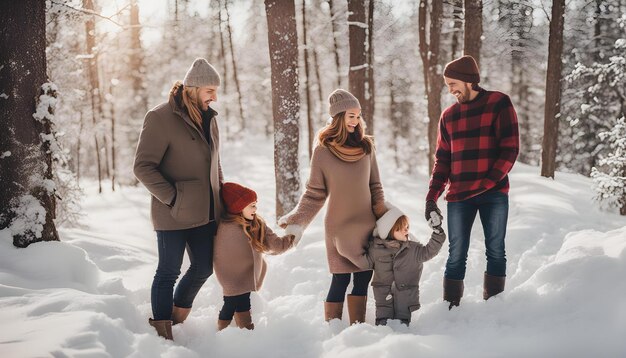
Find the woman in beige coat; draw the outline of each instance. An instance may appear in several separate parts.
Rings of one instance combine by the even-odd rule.
[[[226,211],[215,238],[213,263],[216,276],[223,289],[224,304],[219,314],[218,324],[218,331],[228,327],[234,317],[236,325],[240,328],[254,329],[251,314],[250,293],[261,288],[267,269],[267,265],[263,258],[263,254],[280,254],[293,246],[294,236],[290,234],[280,238],[267,226],[263,219],[256,214],[257,194],[252,190],[235,183],[224,183],[221,192]]]
[[[380,181],[372,137],[364,134],[365,124],[361,116],[361,108],[358,99],[345,90],[337,89],[329,97],[329,112],[333,120],[319,131],[317,144],[311,160],[310,173],[305,192],[294,210],[279,220],[279,225],[286,228],[286,232],[294,234],[297,242],[305,229],[323,206],[328,198],[328,206],[325,221],[325,240],[329,269],[333,276],[325,304],[325,319],[328,321],[335,318],[341,319],[346,290],[352,275],[353,279],[353,289],[351,294],[347,296],[350,323],[364,322],[368,286],[373,271],[367,270],[368,264],[365,256],[368,239],[375,225],[376,218],[382,216],[386,210],[382,185]]]

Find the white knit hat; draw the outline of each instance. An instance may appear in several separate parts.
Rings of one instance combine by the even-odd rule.
[[[337,89],[331,93],[328,99],[329,101],[329,113],[331,117],[334,117],[336,114],[347,111],[348,109],[357,108],[362,109],[358,99],[348,91],[341,89]]]
[[[388,237],[391,230],[396,221],[402,216],[405,215],[402,211],[388,202],[385,202],[385,206],[386,206],[388,210],[382,217],[377,220],[375,228],[372,235],[377,236],[382,239],[386,239]]]
[[[221,82],[220,76],[213,66],[209,64],[207,60],[202,58],[197,58],[187,72],[183,81],[183,85],[192,87],[215,86],[219,86]]]

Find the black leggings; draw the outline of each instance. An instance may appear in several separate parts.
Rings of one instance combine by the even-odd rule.
[[[246,312],[251,309],[250,298],[250,292],[244,294],[236,296],[223,296],[224,304],[219,314],[219,320],[232,320],[235,312]]]
[[[350,281],[351,273],[343,273],[341,274],[333,274],[331,284],[326,301],[329,302],[344,302],[346,291]],[[367,296],[368,286],[374,272],[370,270],[368,271],[356,272],[352,274],[353,276],[353,284],[352,295],[359,296]]]

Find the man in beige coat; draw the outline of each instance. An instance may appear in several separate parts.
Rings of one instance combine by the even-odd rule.
[[[183,322],[190,312],[193,300],[203,284],[212,273],[213,240],[222,209],[219,193],[223,180],[219,156],[219,136],[216,113],[208,104],[216,100],[220,77],[216,70],[204,59],[196,59],[183,80],[175,83],[170,92],[169,101],[158,105],[146,114],[135,157],[134,172],[137,178],[151,194],[151,219],[157,234],[159,261],[152,287],[151,298],[153,317],[149,321],[160,336],[172,340],[171,325]],[[174,285],[180,273],[185,249],[188,253],[191,265],[179,282],[174,293]]]

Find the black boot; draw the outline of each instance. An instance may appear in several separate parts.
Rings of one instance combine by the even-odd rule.
[[[460,306],[460,301],[463,295],[464,289],[464,284],[463,280],[459,280],[449,279],[444,277],[444,281],[443,284],[444,288],[443,299],[450,303],[449,310],[454,306]]]
[[[505,283],[505,276],[496,276],[490,275],[485,272],[484,275],[484,285],[483,296],[484,300],[488,300],[489,298],[498,294],[504,291]]]

